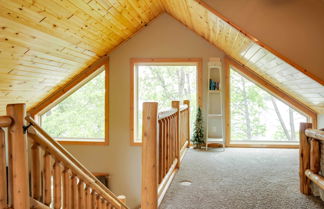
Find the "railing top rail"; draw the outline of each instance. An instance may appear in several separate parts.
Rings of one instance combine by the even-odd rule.
[[[28,116],[24,119],[26,119],[26,121],[33,125],[33,128],[42,136],[46,139],[48,143],[49,143],[58,150],[79,169],[87,175],[96,184],[116,201],[126,209],[128,208],[128,206],[117,198],[117,196],[113,193],[104,185],[82,164],[67,151],[63,146],[58,143],[50,136],[34,121],[32,117]]]
[[[171,108],[169,109],[160,111],[158,114],[158,120],[161,120],[170,116],[176,113],[177,111],[177,109],[175,108]]]
[[[312,129],[307,129],[305,130],[305,134],[308,138],[309,137],[313,138],[317,140],[324,141],[324,130]]]
[[[180,106],[180,111],[184,111],[184,110],[188,109],[188,105],[186,104]]]
[[[0,127],[4,128],[8,127],[13,123],[13,119],[9,116],[0,116]]]

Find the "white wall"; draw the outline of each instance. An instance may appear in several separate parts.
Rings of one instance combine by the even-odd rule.
[[[110,89],[109,93],[110,105],[110,113],[109,117],[110,123],[110,146],[92,146],[70,145],[65,147],[92,171],[103,172],[109,172],[111,176],[110,183],[112,191],[118,194],[125,194],[127,197],[127,203],[132,209],[140,204],[141,176],[141,147],[130,146],[129,118],[130,112],[130,58],[203,58],[203,85],[204,93],[203,98],[206,98],[207,85],[207,68],[206,68],[209,57],[219,57],[223,58],[224,54],[199,36],[168,15],[164,14],[153,21],[146,27],[125,43],[120,46],[110,54]]]

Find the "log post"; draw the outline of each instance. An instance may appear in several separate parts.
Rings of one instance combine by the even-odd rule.
[[[4,130],[0,127],[0,208],[3,209],[3,208],[7,208],[7,180],[6,175],[7,177],[6,170],[6,165],[7,165],[6,161],[6,157],[5,138],[5,134]]]
[[[9,128],[8,133],[8,138],[10,146],[11,160],[12,164],[11,171],[13,178],[13,189],[12,193],[13,199],[13,208],[18,209],[23,209],[30,208],[29,187],[28,162],[28,155],[27,136],[24,132],[23,128],[25,124],[26,109],[25,104],[8,104],[7,107],[7,115],[13,119],[13,124]]]
[[[178,101],[172,101],[172,108],[176,108],[177,110],[175,121],[175,124],[173,124],[176,131],[175,138],[176,138],[175,151],[175,157],[178,161],[177,162],[176,168],[180,168],[180,151],[181,147],[180,138],[180,102]],[[174,160],[173,158],[172,161]]]
[[[310,170],[316,174],[320,171],[320,144],[318,140],[314,139],[311,140],[310,158]]]
[[[158,134],[157,128],[158,120],[158,103],[154,102],[145,102],[143,105],[143,110],[142,133],[142,189],[142,194],[141,205],[142,209],[157,209],[158,205],[158,169],[157,165],[158,153],[157,154],[158,146],[158,142],[157,138]]]
[[[184,100],[184,105],[185,103],[188,107],[188,111],[187,124],[187,137],[188,135],[187,141],[188,139],[187,148],[191,147],[190,146],[190,100]]]
[[[310,168],[310,145],[309,145],[307,136],[305,134],[305,130],[309,128],[312,128],[312,124],[310,123],[301,123],[300,126],[299,135],[300,133],[300,153],[299,151],[300,157],[300,164],[299,168],[300,182],[300,190],[302,194],[309,195],[310,193],[310,181],[305,174],[305,171]]]

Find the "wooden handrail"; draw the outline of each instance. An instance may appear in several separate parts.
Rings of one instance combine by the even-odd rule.
[[[32,117],[28,116],[24,119],[27,119],[25,120],[34,126],[32,126],[36,131],[36,132],[43,136],[47,141],[49,143],[58,150],[68,159],[75,164],[76,168],[77,167],[92,179],[92,181],[100,187],[100,188],[111,196],[115,197],[115,194],[113,193],[95,177],[92,172],[91,172],[82,164],[72,155],[61,145],[58,143],[49,135],[37,124]],[[115,201],[124,208],[128,208],[128,206],[120,200],[116,198]]]
[[[319,175],[308,169],[305,172],[306,176],[311,180],[323,190],[324,190],[324,177]]]
[[[143,103],[142,138],[142,202],[141,209],[156,209],[161,202],[176,172],[180,166],[180,162],[185,152],[185,148],[188,146],[190,138],[189,120],[190,110],[190,103],[187,99],[182,107],[179,101],[172,101],[172,105],[170,109],[158,113],[158,103],[154,102]]]
[[[1,127],[5,128],[10,126],[11,125],[13,121],[11,117],[9,116],[0,116],[0,127]]]
[[[30,198],[30,203],[31,209],[50,209],[50,207],[32,198]]]
[[[313,129],[306,129],[305,131],[305,135],[308,137],[310,137],[317,140],[324,141],[324,132],[323,130]]]
[[[158,119],[161,120],[170,116],[176,113],[177,111],[177,109],[175,108],[169,108],[171,109],[160,111],[158,114]]]
[[[189,108],[190,107],[186,104],[184,104],[180,106],[180,112],[181,112]]]

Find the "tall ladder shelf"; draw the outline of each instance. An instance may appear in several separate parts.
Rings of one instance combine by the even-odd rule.
[[[225,143],[223,131],[223,118],[224,116],[222,100],[223,98],[223,91],[222,87],[223,83],[222,70],[222,66],[221,62],[219,58],[211,58],[208,63],[208,85],[207,108],[207,114],[206,147],[206,151],[208,148],[208,144],[216,144],[224,148]]]

